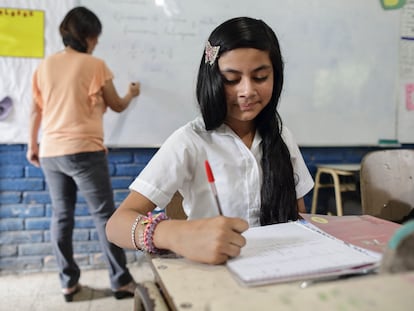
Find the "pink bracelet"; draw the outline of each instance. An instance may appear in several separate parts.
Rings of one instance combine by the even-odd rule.
[[[145,224],[146,226],[142,236],[140,240],[142,239],[142,244],[146,251],[150,253],[161,253],[161,250],[156,248],[154,245],[153,240],[153,234],[157,225],[162,221],[170,219],[165,215],[167,214],[163,213],[159,213],[155,215],[152,215],[150,211],[147,216],[143,217],[141,224]]]

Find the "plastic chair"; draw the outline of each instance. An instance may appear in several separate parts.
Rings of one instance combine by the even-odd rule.
[[[371,215],[388,220],[399,222],[414,208],[414,150],[402,149],[394,149],[390,150],[373,151],[367,154],[363,157],[361,164],[360,178],[361,200],[363,214]]]

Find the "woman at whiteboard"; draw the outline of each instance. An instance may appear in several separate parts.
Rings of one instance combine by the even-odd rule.
[[[79,284],[80,270],[73,256],[72,236],[74,225],[74,213],[78,188],[86,201],[95,224],[104,258],[109,267],[110,282],[115,297],[119,299],[132,296],[136,285],[126,265],[126,257],[123,250],[108,241],[105,232],[105,224],[115,209],[107,161],[107,151],[103,143],[103,115],[108,107],[117,112],[125,110],[133,98],[140,94],[140,83],[132,83],[124,97],[119,96],[112,81],[113,76],[105,62],[91,55],[97,43],[102,27],[99,19],[94,13],[83,7],[76,7],[67,13],[60,25],[60,32],[65,49],[44,59],[33,74],[33,100],[27,158],[34,165],[42,168],[48,186],[52,204],[51,233],[51,241],[58,265],[62,292],[66,301],[72,301],[74,296],[81,288]],[[42,131],[40,146],[38,146],[38,137],[40,126]]]
[[[218,264],[238,255],[246,242],[241,233],[249,227],[297,220],[299,212],[306,212],[303,196],[313,188],[313,181],[290,131],[282,125],[277,108],[283,84],[283,63],[277,38],[271,28],[261,20],[244,17],[229,20],[218,26],[209,37],[200,63],[196,91],[198,102],[202,116],[179,129],[170,136],[131,185],[130,193],[108,222],[106,229],[109,240],[122,247],[142,249],[151,253],[166,249],[193,260],[206,263]],[[156,206],[165,207],[177,190],[182,194],[184,210],[188,220],[170,220],[162,213],[151,213]],[[207,159],[214,173],[219,202],[217,203],[206,176],[205,165]]]

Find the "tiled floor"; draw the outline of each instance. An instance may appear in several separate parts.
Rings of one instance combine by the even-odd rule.
[[[16,310],[23,311],[44,311],[53,310],[64,311],[68,310],[85,311],[124,311],[122,310],[132,311],[134,302],[133,298],[118,300],[115,299],[110,291],[108,273],[106,269],[101,269],[97,270],[82,270],[81,278],[80,282],[83,287],[81,292],[74,296],[74,301],[70,303],[66,303],[60,291],[60,287],[57,272],[43,272],[39,273],[0,275],[0,311],[6,311]],[[139,282],[147,280],[153,280],[153,275],[151,269],[145,259],[143,259],[129,265],[130,270],[136,281]]]

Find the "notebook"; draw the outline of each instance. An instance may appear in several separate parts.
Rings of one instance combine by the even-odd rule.
[[[352,274],[363,273],[379,266],[382,255],[347,243],[328,234],[307,221],[302,220],[293,222],[250,228],[243,234],[247,240],[246,246],[242,248],[240,256],[228,260],[227,267],[243,285],[251,286],[299,280],[305,280]]]
[[[323,231],[332,235],[339,239],[357,246],[377,252],[383,253],[389,240],[400,226],[402,225],[369,215],[355,215],[333,216],[329,215],[307,214],[300,214],[303,218]]]

